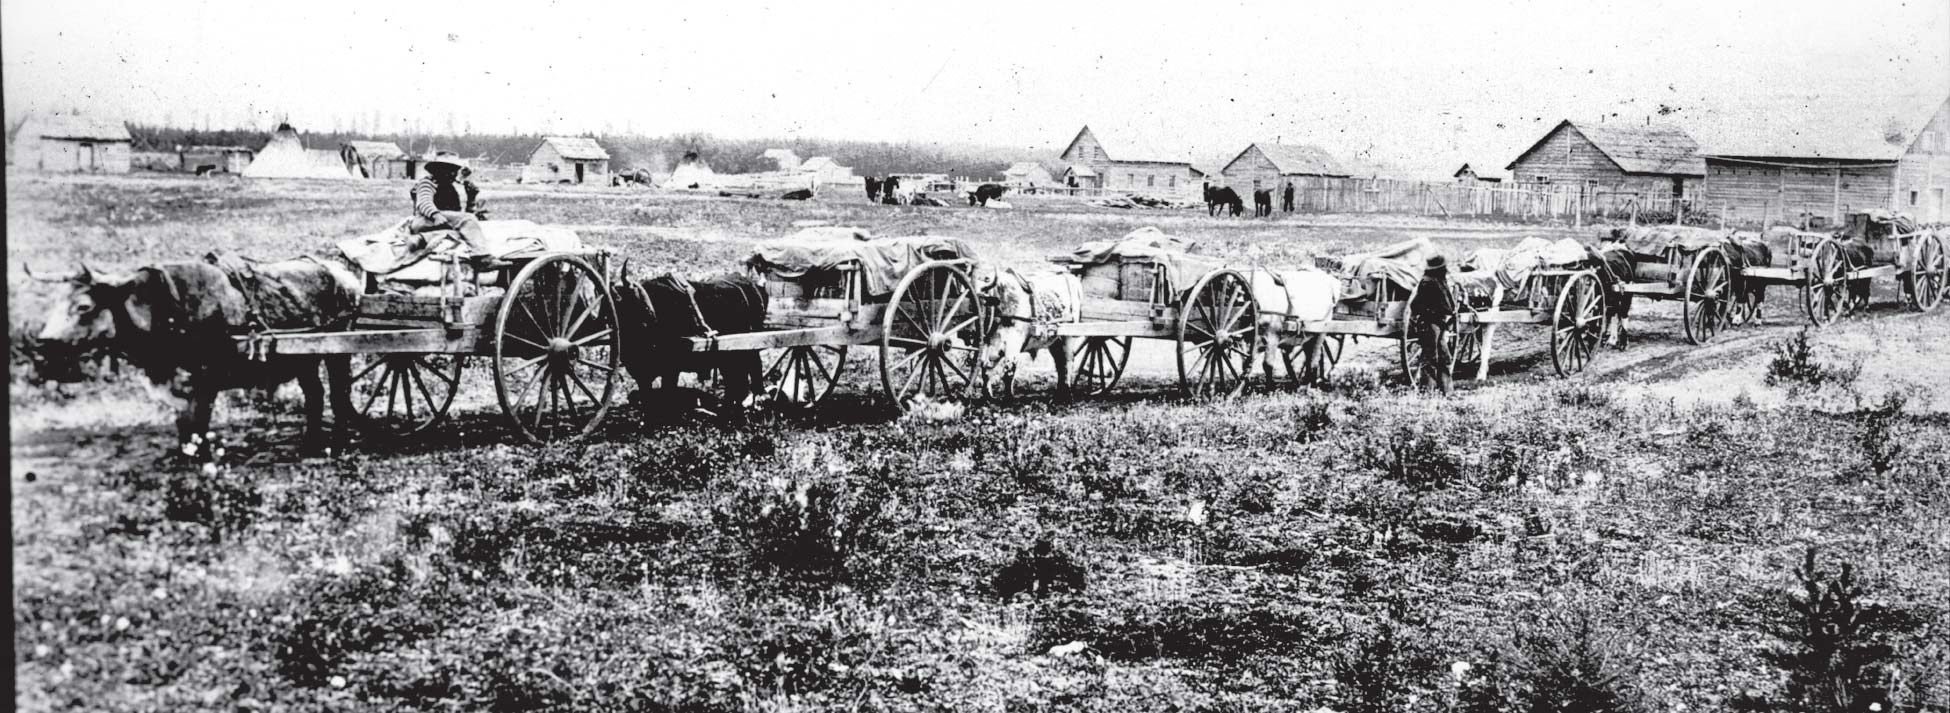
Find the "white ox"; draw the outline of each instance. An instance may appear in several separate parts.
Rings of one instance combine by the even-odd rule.
[[[1269,381],[1274,378],[1276,365],[1283,368],[1290,379],[1303,384],[1312,384],[1324,377],[1331,364],[1322,336],[1318,334],[1293,335],[1298,341],[1297,355],[1282,348],[1285,341],[1285,322],[1289,319],[1316,321],[1329,319],[1341,291],[1338,277],[1320,270],[1310,269],[1278,271],[1257,268],[1251,271],[1251,289],[1260,311],[1259,335],[1262,341],[1262,370]]]
[[[1067,394],[1070,386],[1069,361],[1082,338],[1056,336],[1055,325],[1079,320],[1082,302],[1081,284],[1078,277],[1069,273],[1043,273],[1025,275],[1009,268],[992,275],[985,281],[984,290],[992,300],[997,324],[983,345],[979,355],[987,393],[1013,395],[1016,372],[1021,363],[1033,360],[1038,351],[1048,348],[1056,368],[1059,392]]]

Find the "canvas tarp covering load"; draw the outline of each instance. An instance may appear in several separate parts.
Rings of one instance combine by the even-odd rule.
[[[961,238],[937,236],[918,236],[867,238],[865,232],[855,229],[808,228],[788,237],[761,243],[748,263],[772,277],[792,280],[814,272],[829,270],[847,262],[857,262],[861,267],[867,291],[870,295],[882,295],[890,292],[907,273],[932,260],[974,258],[975,250]]]
[[[1341,259],[1342,272],[1352,279],[1343,291],[1344,299],[1364,296],[1369,292],[1366,283],[1373,278],[1382,278],[1405,290],[1413,289],[1420,280],[1428,259],[1436,251],[1428,238],[1416,238],[1388,246],[1373,252],[1350,254]]]
[[[1148,300],[1153,287],[1148,281],[1151,273],[1142,265],[1164,264],[1168,287],[1173,293],[1191,288],[1197,280],[1224,267],[1224,262],[1215,258],[1190,254],[1194,241],[1166,234],[1154,226],[1136,229],[1118,240],[1094,241],[1082,244],[1064,258],[1070,262],[1085,265],[1082,276],[1084,292],[1089,295],[1134,300]]]
[[[1530,236],[1511,248],[1485,248],[1473,252],[1461,262],[1455,274],[1481,272],[1494,275],[1506,290],[1516,290],[1525,285],[1531,273],[1538,269],[1573,267],[1582,264],[1590,257],[1586,247],[1570,237],[1554,241]]]
[[[438,296],[447,264],[442,261],[424,259],[431,255],[452,253],[461,247],[457,234],[450,230],[436,230],[414,234],[406,228],[411,221],[404,221],[389,230],[341,241],[336,245],[342,256],[362,270],[379,276],[379,291]],[[584,244],[574,231],[561,226],[544,226],[525,220],[483,221],[479,223],[486,235],[489,254],[497,258],[531,257],[550,252],[566,252],[584,249]],[[463,281],[458,285],[460,297],[478,294],[468,268],[464,268]]]
[[[274,329],[316,329],[339,324],[356,314],[361,288],[359,280],[348,267],[325,260],[309,257],[266,263],[225,251],[217,251],[205,255],[205,262],[214,267],[243,298],[243,310],[235,314],[229,309],[223,310],[230,327],[239,331],[255,327]]]
[[[1643,258],[1658,258],[1663,256],[1669,247],[1675,247],[1686,253],[1724,244],[1729,239],[1730,231],[1686,226],[1659,225],[1655,226],[1631,226],[1614,229],[1609,240],[1622,243],[1628,249]]]

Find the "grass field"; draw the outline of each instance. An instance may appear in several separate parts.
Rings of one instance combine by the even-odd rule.
[[[1318,710],[1538,710],[1533,692],[1576,694],[1576,710],[1799,710],[1835,672],[1806,651],[1847,650],[1872,663],[1844,689],[1888,696],[1881,711],[1950,708],[1950,457],[1950,317],[1885,307],[1808,336],[1804,353],[1784,352],[1800,332],[1788,292],[1775,292],[1768,322],[1705,347],[1685,346],[1669,305],[1640,305],[1635,343],[1574,380],[1556,380],[1535,336],[1514,331],[1492,378],[1443,399],[1393,388],[1389,345],[1360,344],[1325,391],[1255,390],[1229,402],[1182,401],[1164,359],[1142,353],[1117,394],[1077,403],[1053,399],[1039,370],[1014,402],[901,416],[879,406],[862,377],[825,413],[731,426],[624,407],[595,440],[545,448],[517,447],[480,394],[451,421],[403,443],[362,443],[333,460],[299,459],[295,388],[269,401],[238,392],[218,405],[222,458],[166,459],[174,429],[130,374],[81,385],[37,385],[15,363],[10,385],[16,703],[21,710]],[[966,237],[993,259],[1028,269],[1077,244],[1155,225],[1236,262],[1280,265],[1426,235],[1451,254],[1567,230],[1384,216],[1307,216],[1268,221],[1206,218],[1202,212],[1119,211],[1024,197],[1014,210],[892,208],[841,195],[800,203],[594,189],[491,186],[495,216],[569,225],[645,268],[699,274],[734,267],[755,244],[806,220]],[[8,174],[9,333],[33,329],[48,297],[18,266],[63,270],[79,259],[111,272],[225,248],[264,258],[325,252],[330,241],[374,230],[404,212],[405,184],[206,181],[155,177],[49,177]],[[1796,567],[1811,548],[1828,584],[1847,563],[1860,590],[1841,597],[1867,613],[1856,636],[1792,637]],[[1024,572],[1065,572],[1082,569],[1082,592],[1003,597]]]

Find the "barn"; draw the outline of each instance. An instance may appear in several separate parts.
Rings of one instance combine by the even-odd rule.
[[[1451,176],[1459,185],[1470,186],[1481,184],[1501,184],[1502,178],[1480,175],[1469,163],[1465,163]]]
[[[610,155],[591,137],[546,137],[531,154],[519,181],[526,183],[607,183]]]
[[[1015,162],[1005,170],[1003,185],[1015,190],[1024,191],[1038,187],[1046,187],[1056,183],[1055,178],[1050,171],[1039,162],[1031,161]]]
[[[831,157],[817,156],[806,160],[798,165],[797,171],[812,176],[815,183],[819,185],[854,183],[859,181],[852,168],[841,165]]]
[[[1066,166],[1060,179],[1069,187],[1129,190],[1182,190],[1196,185],[1202,176],[1193,170],[1189,159],[1181,160],[1162,151],[1155,150],[1143,158],[1112,158],[1090,128],[1086,125],[1072,140],[1061,154],[1060,161]]]
[[[1705,116],[1703,152],[1707,173],[1703,190],[1704,209],[1736,221],[1789,222],[1819,228],[1839,224],[1847,214],[1871,208],[1892,208],[1927,222],[1950,220],[1950,206],[1944,193],[1950,188],[1950,101],[1939,95],[1871,99],[1821,97],[1761,111],[1742,111],[1744,118]]]
[[[1636,126],[1563,120],[1507,166],[1515,183],[1577,186],[1588,195],[1628,195],[1643,198],[1688,198],[1694,196],[1706,171],[1698,152],[1698,143],[1682,129],[1667,125]]]
[[[418,162],[393,142],[354,140],[348,140],[341,144],[341,156],[353,175],[364,178],[390,178],[405,179],[416,178]]]
[[[255,152],[247,147],[239,146],[226,146],[196,145],[183,148],[178,152],[179,170],[200,175],[214,173],[241,174],[252,162]]]
[[[1269,189],[1279,191],[1289,184],[1300,190],[1325,185],[1328,179],[1349,177],[1350,173],[1326,151],[1314,146],[1259,142],[1250,145],[1223,167],[1220,172],[1225,184],[1240,191]]]
[[[128,173],[131,167],[132,136],[121,121],[75,114],[34,114],[24,121],[15,137],[13,163],[18,166],[44,171],[77,172]]]

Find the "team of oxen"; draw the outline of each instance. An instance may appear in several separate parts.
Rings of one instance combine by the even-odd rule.
[[[897,176],[878,177],[870,176],[865,179],[864,184],[867,197],[870,202],[892,205],[912,205],[946,207],[947,203],[922,191],[914,181]],[[964,191],[968,206],[990,207],[993,202],[1000,201],[1009,189],[1003,185],[992,183],[984,183],[971,190]],[[1006,202],[999,207],[1008,207]]]

